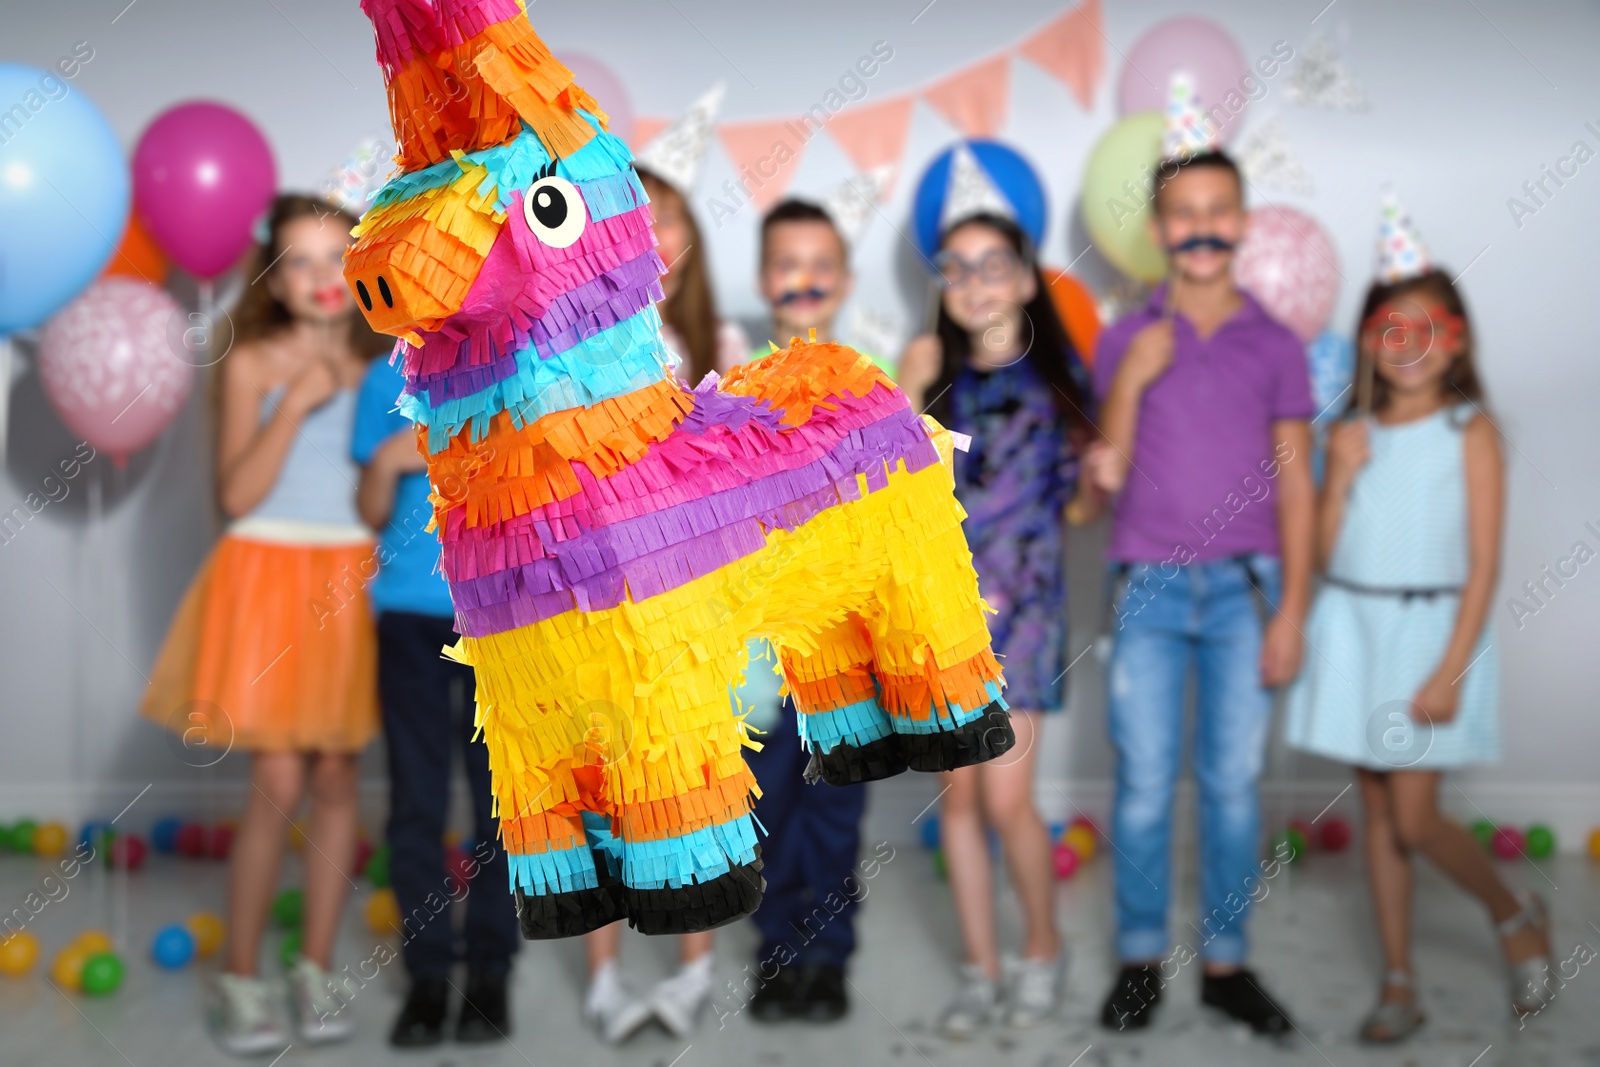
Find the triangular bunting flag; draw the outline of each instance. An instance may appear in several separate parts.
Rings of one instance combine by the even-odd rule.
[[[883,165],[898,163],[905,149],[915,99],[908,95],[873,104],[845,109],[830,119],[826,127],[829,135],[860,171],[866,172]]]
[[[1058,17],[1021,44],[1020,54],[1065,84],[1083,108],[1092,108],[1096,88],[1104,71],[1104,42],[1100,0],[1085,0],[1077,6]]]
[[[1239,162],[1250,182],[1258,186],[1309,195],[1315,191],[1310,176],[1293,148],[1277,116],[1272,116],[1256,127],[1239,152]]]
[[[671,118],[652,116],[636,116],[634,120],[630,147],[637,149],[647,144],[658,134],[672,123]]]
[[[1299,105],[1350,111],[1366,110],[1367,102],[1366,95],[1345,68],[1334,46],[1325,39],[1316,39],[1309,44],[1293,70],[1285,90],[1290,100]]]
[[[774,120],[743,123],[723,124],[716,130],[739,175],[740,182],[749,192],[759,210],[765,211],[780,200],[792,180],[805,142],[794,134],[798,128],[793,121]]]
[[[974,65],[935,84],[921,93],[922,98],[968,137],[989,138],[996,136],[1007,119],[1010,58],[1003,54]]]

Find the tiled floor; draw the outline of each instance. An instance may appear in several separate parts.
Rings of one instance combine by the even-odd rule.
[[[1153,1029],[1136,1037],[1108,1034],[1093,1023],[1108,972],[1108,865],[1100,859],[1059,890],[1059,911],[1072,948],[1068,1003],[1058,1022],[1018,1035],[994,1033],[961,1047],[931,1033],[935,1012],[953,988],[954,935],[948,894],[920,848],[903,846],[871,882],[862,917],[861,946],[853,971],[854,1011],[832,1027],[761,1026],[739,1013],[738,982],[754,943],[748,923],[719,936],[716,1008],[689,1042],[649,1030],[621,1049],[604,1049],[577,1021],[583,958],[578,943],[529,944],[517,964],[513,1044],[481,1050],[449,1046],[421,1053],[395,1054],[382,1041],[404,981],[394,963],[357,994],[352,1009],[360,1031],[352,1043],[319,1050],[293,1045],[278,1063],[476,1065],[638,1064],[653,1067],[708,1067],[712,1065],[977,1064],[1011,1063],[1033,1067],[1128,1065],[1289,1064],[1562,1067],[1600,1063],[1600,963],[1575,947],[1600,945],[1600,866],[1575,856],[1513,874],[1551,899],[1556,914],[1559,952],[1572,978],[1547,1012],[1520,1031],[1504,1006],[1503,979],[1488,924],[1472,903],[1430,873],[1423,876],[1416,918],[1424,997],[1432,1019],[1420,1037],[1400,1050],[1372,1051],[1353,1043],[1352,1030],[1368,1006],[1377,969],[1360,869],[1354,855],[1316,855],[1276,877],[1255,921],[1255,965],[1294,1014],[1303,1033],[1283,1047],[1260,1042],[1202,1013],[1197,1004],[1197,973],[1179,975]],[[225,1062],[198,1022],[206,969],[159,972],[146,956],[151,931],[198,908],[219,908],[224,872],[221,865],[158,858],[120,889],[101,872],[86,872],[31,922],[48,956],[86,926],[127,929],[129,975],[121,992],[98,1001],[56,991],[39,970],[24,979],[0,979],[0,1062],[9,1067],[39,1065],[171,1067]],[[631,934],[624,941],[624,968],[640,986],[667,972],[675,946]],[[48,871],[42,862],[0,856],[0,903],[20,905]],[[375,940],[362,922],[357,898],[343,935],[340,960],[352,964],[372,956]],[[1016,937],[1008,900],[1004,934]]]

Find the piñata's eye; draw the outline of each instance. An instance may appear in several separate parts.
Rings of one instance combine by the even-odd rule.
[[[585,205],[577,188],[570,182],[558,176],[549,176],[539,180],[529,187],[524,197],[523,208],[525,219],[530,229],[541,242],[554,248],[566,248],[576,242],[584,230],[587,220]]]

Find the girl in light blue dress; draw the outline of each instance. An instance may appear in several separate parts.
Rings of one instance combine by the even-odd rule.
[[[1495,430],[1480,406],[1482,392],[1472,359],[1472,334],[1461,297],[1445,273],[1429,270],[1370,288],[1363,310],[1357,375],[1361,394],[1370,393],[1370,416],[1347,419],[1332,431],[1318,520],[1317,554],[1325,580],[1306,627],[1307,660],[1289,696],[1287,738],[1292,747],[1355,766],[1364,808],[1370,884],[1387,969],[1378,1005],[1362,1026],[1361,1037],[1370,1042],[1398,1042],[1422,1024],[1410,959],[1411,857],[1419,852],[1484,904],[1497,925],[1510,970],[1512,1009],[1523,1015],[1542,1008],[1549,966],[1548,921],[1542,901],[1512,895],[1471,833],[1440,814],[1437,801],[1442,771],[1499,758],[1497,658],[1488,619],[1497,573],[1502,521],[1502,462]]]

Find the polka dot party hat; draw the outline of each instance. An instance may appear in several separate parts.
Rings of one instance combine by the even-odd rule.
[[[1378,276],[1383,283],[1392,284],[1420,276],[1431,268],[1430,257],[1420,235],[1393,188],[1386,187],[1382,194],[1378,243]]]
[[[1166,159],[1177,159],[1216,150],[1219,145],[1219,129],[1203,109],[1195,91],[1192,79],[1184,72],[1175,72],[1170,79],[1163,140],[1163,154]]]

